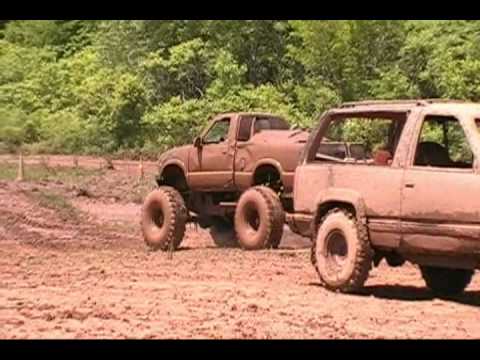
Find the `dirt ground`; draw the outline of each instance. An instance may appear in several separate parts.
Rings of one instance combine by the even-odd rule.
[[[478,275],[463,295],[450,299],[435,299],[425,287],[417,268],[411,264],[393,270],[384,264],[373,270],[362,295],[345,295],[328,292],[319,285],[317,276],[309,260],[309,241],[286,232],[280,249],[254,252],[216,248],[206,230],[190,228],[180,250],[171,257],[167,253],[147,251],[139,230],[140,197],[150,186],[148,181],[155,170],[154,163],[145,163],[146,185],[137,185],[138,163],[114,161],[115,169],[100,172],[76,183],[61,181],[0,181],[0,338],[252,338],[256,339],[329,338],[480,338],[480,279]],[[72,159],[68,157],[48,157],[49,166],[72,166]],[[81,157],[78,165],[98,170],[101,160]],[[26,159],[26,170],[41,159]],[[14,162],[14,157],[0,157],[0,163]],[[87,190],[88,196],[79,192],[79,187]]]

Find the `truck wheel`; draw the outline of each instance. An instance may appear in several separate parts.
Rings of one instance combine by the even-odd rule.
[[[272,228],[271,242],[270,244],[272,248],[277,249],[279,246],[283,235],[283,231],[285,222],[285,213],[282,204],[278,195],[274,190],[268,187],[264,186],[257,186],[256,188],[264,194],[270,198],[272,204],[272,208],[274,212],[273,219],[275,223]]]
[[[233,222],[228,219],[225,219],[220,217],[216,217],[212,219],[212,224],[210,228],[210,234],[216,246],[221,248],[238,247],[238,243],[234,229]]]
[[[422,276],[427,286],[435,293],[442,295],[453,295],[461,293],[469,284],[475,271],[471,270],[442,268],[427,266],[420,266]]]
[[[366,227],[358,221],[355,218],[349,211],[336,208],[329,211],[322,219],[317,230],[313,241],[312,252],[312,262],[324,286],[330,290],[348,293],[355,292],[362,288],[368,277],[369,272],[372,266],[373,254],[369,241]]]
[[[155,250],[160,249],[167,252],[172,244],[174,250],[178,248],[184,236],[188,213],[183,199],[179,192],[172,187],[162,186],[149,194],[145,199],[142,210],[142,231],[146,244],[151,248]]]
[[[251,188],[243,193],[238,202],[235,214],[235,229],[240,246],[246,250],[255,250],[278,246],[282,236],[284,219],[282,206],[280,201],[276,201],[269,191],[271,190],[262,186]]]

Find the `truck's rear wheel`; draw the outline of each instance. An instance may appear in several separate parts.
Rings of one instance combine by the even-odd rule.
[[[211,221],[210,234],[216,246],[223,248],[238,247],[238,243],[232,220],[226,218],[218,217],[214,217]]]
[[[348,293],[358,291],[364,284],[368,277],[369,272],[372,266],[373,252],[370,246],[367,232],[365,226],[356,220],[352,214],[345,210],[337,208],[329,211],[322,219],[315,235],[312,251],[312,262],[319,276],[325,287],[331,290]]]
[[[174,250],[178,248],[184,236],[188,213],[183,199],[179,192],[172,187],[162,186],[149,194],[145,199],[142,210],[142,219],[141,223],[143,236],[146,243],[149,247],[155,250],[160,249],[167,252],[172,245]]]
[[[258,186],[250,189],[243,193],[238,202],[235,214],[235,229],[240,246],[246,250],[255,250],[273,247],[277,247],[281,239],[283,232],[284,215],[281,203],[275,199],[276,195],[269,189],[262,186]]]
[[[425,266],[420,266],[422,276],[427,286],[435,293],[442,295],[453,295],[461,293],[469,284],[474,273],[474,270],[458,269],[453,269]]]
[[[272,227],[272,231],[270,245],[272,248],[277,249],[279,246],[283,235],[283,231],[285,222],[285,213],[280,199],[278,194],[271,188],[264,186],[258,186],[255,188],[259,191],[263,192],[263,194],[269,197],[272,205],[272,209],[274,212],[273,219],[275,222]]]

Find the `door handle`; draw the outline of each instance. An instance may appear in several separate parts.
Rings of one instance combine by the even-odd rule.
[[[415,186],[415,184],[411,183],[406,183],[405,186],[407,188],[414,188]]]

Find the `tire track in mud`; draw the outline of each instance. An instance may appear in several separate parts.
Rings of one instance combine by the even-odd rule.
[[[122,246],[126,243],[131,243],[132,236],[121,229],[106,226],[100,222],[95,221],[95,217],[74,207],[77,216],[63,216],[60,210],[43,206],[32,195],[32,188],[29,184],[6,183],[0,183],[0,239],[17,241],[28,245],[55,248],[75,248],[82,247],[95,248],[103,246]],[[33,187],[35,193],[40,191],[37,187]],[[64,193],[59,196],[68,196]]]

